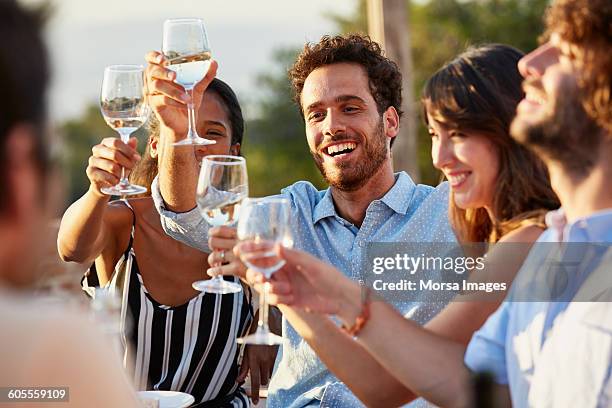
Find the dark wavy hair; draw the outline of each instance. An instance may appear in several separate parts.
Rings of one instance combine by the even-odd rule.
[[[496,147],[499,159],[499,173],[496,180],[492,219],[484,208],[472,209],[457,208],[451,193],[449,208],[449,217],[460,242],[495,242],[505,234],[527,222],[543,225],[543,216],[548,211],[559,207],[559,202],[551,187],[547,169],[536,155],[515,141],[509,134],[509,128],[518,104],[523,97],[522,80],[517,65],[523,53],[512,47],[496,43],[468,49],[433,75],[425,85],[422,96],[423,115],[426,123],[428,115],[452,128],[484,134]]]
[[[243,140],[245,126],[241,107],[238,100],[237,96],[229,85],[218,78],[214,78],[205,92],[214,92],[221,100],[228,115],[231,132],[231,145],[238,144],[242,144]],[[150,145],[148,142],[142,159],[132,171],[129,178],[131,182],[139,185],[146,186],[148,191],[141,196],[150,196],[150,187],[153,180],[158,172],[158,165],[157,160],[152,157],[150,151]],[[151,115],[148,125],[149,135],[159,141],[160,127],[159,121],[155,115]]]
[[[392,105],[401,117],[402,91],[402,77],[397,64],[385,57],[379,44],[373,41],[367,36],[356,34],[351,34],[346,36],[323,36],[317,44],[307,43],[288,73],[292,84],[294,99],[298,106],[300,114],[304,117],[301,101],[301,96],[306,79],[312,71],[323,66],[339,63],[355,63],[361,65],[367,73],[370,91],[376,103],[380,115]]]

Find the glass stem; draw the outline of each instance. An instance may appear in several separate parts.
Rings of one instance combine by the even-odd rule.
[[[188,108],[188,138],[192,139],[196,139],[196,131],[195,112],[193,98],[193,88],[189,88],[191,89],[186,89],[186,93],[190,96],[190,101],[187,106]]]
[[[130,138],[131,132],[126,132],[122,130],[124,129],[117,130],[120,135],[121,140],[126,144],[128,143]],[[120,186],[128,186],[129,182],[125,174],[125,169],[126,168],[122,167],[121,172],[121,177],[119,183]]]
[[[121,177],[119,185],[126,186],[130,183],[125,175],[125,169],[126,168],[122,167],[121,172]]]
[[[258,330],[262,330],[269,333],[268,318],[268,313],[269,309],[268,304],[268,294],[270,285],[269,282],[264,282],[264,290],[262,295],[260,304],[259,313]]]

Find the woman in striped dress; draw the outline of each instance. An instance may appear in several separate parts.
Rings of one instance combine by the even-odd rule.
[[[107,138],[92,149],[87,174],[91,183],[88,191],[65,212],[57,241],[60,254],[65,261],[94,262],[100,284],[122,289],[122,338],[125,351],[124,363],[139,390],[169,390],[185,392],[195,396],[197,407],[248,407],[250,402],[240,384],[245,374],[239,374],[241,351],[235,340],[249,330],[253,315],[248,288],[237,294],[218,295],[194,291],[191,284],[206,277],[208,255],[171,239],[163,231],[150,194],[144,197],[109,202],[109,197],[101,193],[100,188],[117,183],[121,166],[131,169],[137,158],[135,138],[126,145],[114,138]],[[215,140],[216,144],[191,150],[198,162],[207,154],[239,154],[244,126],[241,110],[235,95],[229,86],[215,78],[208,87],[198,110],[198,134]],[[153,118],[150,135],[144,158],[132,171],[131,181],[149,186],[157,171],[157,161],[168,147],[164,137],[165,126]]]

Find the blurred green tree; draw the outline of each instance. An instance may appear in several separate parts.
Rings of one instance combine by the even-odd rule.
[[[274,66],[273,70],[257,77],[258,88],[264,91],[252,105],[258,110],[258,116],[247,121],[243,152],[248,164],[250,191],[251,196],[275,195],[283,188],[299,180],[308,180],[320,187],[325,187],[324,182],[311,157],[306,139],[303,120],[292,98],[290,84],[287,77],[287,71],[294,62],[298,51],[293,49],[276,50],[273,56]]]

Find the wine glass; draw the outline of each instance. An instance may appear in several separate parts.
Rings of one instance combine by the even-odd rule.
[[[241,201],[248,196],[248,184],[246,162],[244,158],[238,156],[220,155],[210,155],[203,158],[196,194],[196,202],[203,218],[212,226],[231,226],[237,223]],[[241,292],[241,284],[224,280],[220,274],[213,279],[196,281],[192,286],[197,290],[212,293],[223,294]]]
[[[144,72],[143,66],[133,65],[114,65],[105,68],[100,99],[101,112],[107,124],[119,133],[121,140],[125,143],[129,142],[130,135],[142,126],[146,121],[150,111],[145,101],[143,76]],[[101,188],[102,192],[109,195],[128,195],[141,194],[147,191],[146,187],[130,184],[125,174],[126,169],[122,168],[120,182],[116,186]]]
[[[261,273],[268,279],[284,265],[285,261],[276,254],[275,245],[280,244],[292,244],[290,229],[290,208],[289,201],[284,198],[264,198],[260,199],[247,199],[243,201],[238,223],[237,232],[239,240],[248,242],[241,246],[241,259],[248,267]],[[271,332],[268,325],[268,305],[267,298],[270,284],[266,282],[264,286],[264,290],[260,300],[259,320],[256,332],[236,340],[242,344],[277,345],[283,344],[283,338]]]
[[[193,99],[193,89],[198,82],[202,80],[208,71],[211,63],[211,52],[206,31],[202,20],[195,18],[184,18],[180,19],[169,19],[164,22],[163,31],[162,52],[166,59],[166,67],[176,73],[175,82],[183,87],[186,93],[191,97],[188,106],[188,131],[187,136],[184,140],[174,143],[175,146],[194,145],[208,145],[216,143],[216,141],[203,138],[197,134],[196,125],[196,116]]]

